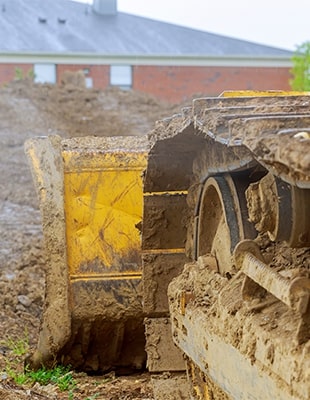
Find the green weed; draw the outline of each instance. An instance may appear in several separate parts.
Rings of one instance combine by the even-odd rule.
[[[28,70],[27,72],[23,72],[23,70],[21,68],[17,67],[15,69],[15,73],[14,80],[23,80],[27,79],[34,80],[35,76],[33,69]]]
[[[26,370],[25,375],[29,378],[32,383],[38,382],[40,385],[44,386],[50,383],[57,385],[60,391],[68,391],[74,389],[76,383],[70,370],[70,367],[65,367],[60,365],[50,369],[42,368],[36,371],[32,371]]]
[[[67,391],[69,400],[74,400],[73,392],[76,387],[76,382],[71,371],[69,366],[58,365],[51,369],[48,369],[43,367],[36,371],[31,370],[27,367],[23,368],[25,356],[29,351],[29,341],[28,332],[25,331],[24,337],[16,340],[10,337],[0,342],[6,346],[9,351],[5,366],[3,373],[18,385],[33,386],[36,382],[43,386],[50,384],[57,386],[59,390],[64,392]]]
[[[12,364],[13,363],[7,363],[5,370],[5,372],[9,378],[10,377],[17,385],[24,385],[28,383],[29,383],[29,378],[26,376],[24,372],[19,372],[17,366]]]
[[[6,366],[5,372],[16,384],[21,385],[28,385],[32,386],[36,382],[43,386],[50,384],[54,384],[58,387],[60,391],[68,391],[72,392],[76,386],[76,382],[73,376],[72,372],[69,367],[57,366],[51,369],[42,368],[36,371],[31,371],[26,368],[24,371],[20,372],[18,366],[16,362],[10,361]]]
[[[25,335],[22,339],[15,340],[10,337],[3,343],[11,350],[13,354],[19,357],[22,356],[26,355],[29,349],[29,339],[27,330],[25,330]]]
[[[60,391],[69,391],[69,399],[74,397],[73,396],[72,392],[76,386],[76,383],[73,377],[72,371],[70,371],[70,367],[59,365],[51,369],[41,368],[37,371],[33,371],[26,367],[25,370],[23,367],[25,355],[29,352],[29,342],[28,333],[26,330],[23,338],[16,340],[10,337],[1,342],[10,350],[11,354],[6,360],[5,370],[3,372],[18,385],[32,385],[37,382],[41,385],[44,386],[48,384],[53,384],[57,386]]]

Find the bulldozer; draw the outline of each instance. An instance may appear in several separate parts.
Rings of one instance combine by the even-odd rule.
[[[88,137],[65,139],[55,136],[32,138],[25,145],[40,203],[47,258],[45,302],[37,348],[27,361],[33,369],[59,362],[80,370],[103,372],[111,370],[134,371],[146,368],[151,373],[155,400],[205,399],[306,400],[310,398],[310,99],[310,93],[229,91],[217,97],[198,98],[171,117],[156,122],[153,130],[141,137]]]

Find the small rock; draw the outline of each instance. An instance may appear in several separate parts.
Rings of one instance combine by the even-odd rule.
[[[5,278],[10,281],[14,279],[15,279],[16,275],[15,273],[9,273],[9,272],[5,274]]]
[[[16,312],[25,312],[26,310],[26,308],[21,304],[17,304],[17,306],[15,308]],[[16,313],[19,315],[21,314]]]
[[[5,346],[0,346],[0,355],[6,355],[6,354],[9,350],[9,348]]]
[[[8,375],[4,372],[0,375],[0,378],[2,381],[8,379]]]
[[[28,296],[24,295],[19,295],[17,296],[19,303],[21,303],[23,306],[28,307],[31,305],[32,301],[30,300]]]

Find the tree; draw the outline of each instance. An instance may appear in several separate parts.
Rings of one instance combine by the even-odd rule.
[[[290,72],[292,73],[293,77],[290,81],[291,89],[298,91],[310,91],[310,42],[308,41],[298,46],[292,58],[293,66]]]

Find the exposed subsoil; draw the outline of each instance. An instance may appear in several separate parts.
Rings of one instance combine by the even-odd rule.
[[[44,296],[45,258],[43,248],[41,223],[37,199],[23,147],[26,139],[33,136],[57,134],[63,137],[76,137],[90,135],[102,136],[125,135],[142,135],[152,129],[156,120],[171,116],[175,112],[180,109],[179,105],[173,106],[158,101],[152,97],[143,94],[115,89],[101,91],[68,84],[60,86],[36,85],[26,81],[16,81],[0,89],[0,233],[1,237],[0,256],[0,399],[68,399],[68,392],[61,392],[54,386],[36,386],[31,389],[16,385],[4,371],[13,356],[8,343],[28,337],[31,351],[36,345]],[[148,374],[144,373],[138,375],[123,377],[108,376],[90,377],[80,374],[76,375],[78,386],[74,392],[74,399],[140,399],[149,400],[153,399],[152,391]]]

